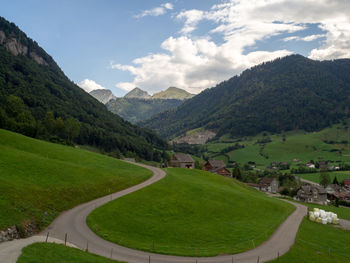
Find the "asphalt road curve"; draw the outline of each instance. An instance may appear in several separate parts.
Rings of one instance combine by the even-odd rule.
[[[67,233],[67,242],[95,254],[121,261],[133,263],[212,263],[252,263],[269,261],[278,257],[286,253],[294,243],[299,226],[303,218],[307,213],[307,208],[302,205],[290,202],[292,205],[296,206],[296,210],[285,220],[268,240],[256,248],[239,254],[231,255],[222,255],[214,257],[189,257],[173,256],[157,254],[126,248],[102,239],[90,230],[86,223],[87,216],[96,208],[110,201],[136,191],[152,184],[160,180],[166,176],[165,172],[158,168],[140,164],[135,164],[153,171],[153,176],[145,182],[113,194],[85,203],[63,213],[53,221],[51,225],[39,235],[46,236],[49,231],[49,237],[55,239],[64,240]]]

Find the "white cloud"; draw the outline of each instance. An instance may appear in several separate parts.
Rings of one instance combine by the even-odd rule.
[[[147,16],[157,16],[164,15],[168,10],[172,10],[173,8],[173,4],[171,3],[165,3],[158,7],[157,7],[147,10],[142,11],[140,14],[133,16],[136,18],[141,18]]]
[[[113,64],[113,68],[130,72],[135,77],[132,82],[116,84],[123,89],[138,86],[152,93],[172,86],[176,86],[197,93],[226,79],[253,65],[287,55],[293,52],[275,47],[271,51],[261,50],[256,45],[258,41],[266,41],[273,36],[285,41],[302,41],[309,42],[323,37],[321,46],[317,46],[310,52],[309,57],[313,59],[330,59],[346,57],[350,57],[350,5],[348,0],[258,0],[251,1],[231,0],[214,6],[209,10],[184,10],[176,15],[176,19],[183,21],[183,26],[178,37],[171,36],[161,44],[162,52],[135,59],[130,65]],[[212,26],[205,35],[192,37],[201,21],[208,21]],[[302,38],[297,34],[311,26],[318,27],[323,34],[312,34]],[[212,40],[214,35],[222,38],[223,42],[219,44]],[[288,38],[283,38],[286,33],[294,35]]]
[[[105,89],[105,88],[94,81],[93,80],[85,79],[84,80],[78,83],[78,86],[85,90],[85,91],[89,93],[90,92],[93,90],[100,89]]]
[[[313,34],[315,35],[310,35],[305,37],[293,36],[284,38],[283,41],[287,42],[288,41],[301,41],[310,42],[320,38],[326,37],[326,35],[324,34]]]

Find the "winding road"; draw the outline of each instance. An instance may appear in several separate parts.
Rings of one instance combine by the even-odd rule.
[[[141,164],[135,164],[153,171],[153,176],[145,182],[113,194],[85,203],[63,213],[53,221],[51,225],[37,237],[43,240],[49,231],[49,241],[53,238],[56,240],[64,240],[67,232],[67,242],[79,248],[84,249],[88,248],[89,252],[117,260],[133,263],[194,263],[198,262],[205,263],[252,263],[269,261],[278,257],[276,256],[285,254],[291,247],[294,243],[297,231],[302,220],[307,212],[307,208],[302,205],[290,202],[292,205],[296,206],[296,210],[282,223],[271,237],[257,248],[239,254],[231,255],[223,255],[212,257],[186,257],[155,254],[136,250],[120,246],[105,240],[101,238],[91,231],[86,223],[86,217],[96,208],[110,201],[136,191],[152,184],[160,180],[166,176],[165,172],[161,169]],[[20,255],[22,247],[34,242],[33,237],[25,240],[28,240],[27,244],[22,240],[7,242],[0,244],[0,262],[15,263],[14,249],[12,249],[12,260],[6,259],[6,248],[9,249],[11,242],[17,249],[17,257]]]

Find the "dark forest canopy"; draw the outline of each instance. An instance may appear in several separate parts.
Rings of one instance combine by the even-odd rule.
[[[277,133],[290,130],[301,129],[308,131],[315,131],[328,126],[350,116],[350,59],[342,59],[322,62],[308,59],[300,55],[292,55],[259,65],[245,71],[241,74],[219,84],[215,87],[204,91],[193,98],[186,101],[176,109],[167,111],[141,123],[142,126],[150,128],[158,132],[163,138],[173,138],[195,128],[203,127],[217,132],[218,136],[229,133],[232,137],[254,135],[264,131]]]
[[[137,127],[132,125],[118,116],[108,111],[106,107],[88,94],[68,79],[50,56],[14,24],[0,17],[0,30],[5,34],[7,39],[0,47],[0,127],[24,134],[28,136],[69,144],[73,143],[91,145],[112,153],[116,155],[137,156],[149,160],[159,160],[160,152],[153,148],[161,149],[167,146],[166,142],[149,130]],[[27,48],[28,52],[15,56],[5,48],[6,41],[10,41],[14,38],[19,43]],[[33,51],[45,61],[43,65],[32,59],[29,51]]]

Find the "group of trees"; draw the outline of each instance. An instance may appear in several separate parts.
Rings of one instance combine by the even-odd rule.
[[[70,144],[77,138],[80,133],[80,122],[72,118],[68,118],[64,120],[60,117],[55,117],[53,112],[47,112],[43,120],[36,120],[31,113],[27,105],[25,105],[22,99],[13,95],[9,95],[0,109],[0,128],[6,129],[32,137]]]

